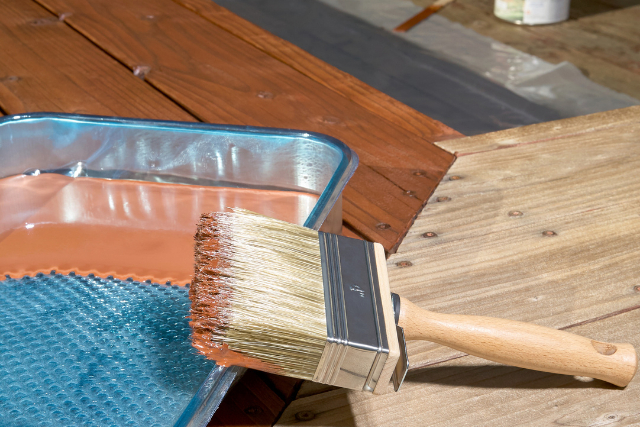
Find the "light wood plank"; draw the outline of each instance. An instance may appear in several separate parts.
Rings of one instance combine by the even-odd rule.
[[[635,171],[640,167],[640,109],[633,108],[529,127],[521,134],[512,130],[460,140],[459,147],[472,147],[471,154],[459,157],[412,227],[395,255],[388,260],[391,289],[425,308],[445,313],[473,314],[521,320],[570,331],[599,341],[640,343],[636,330],[640,319],[639,256],[640,212],[640,178]],[[293,402],[280,419],[279,425],[306,424],[295,419],[314,414],[308,425],[541,425],[630,425],[639,423],[640,380],[636,378],[624,391],[600,382],[501,366],[431,343],[410,342],[408,347],[411,367],[408,382],[398,394],[379,396],[303,385],[299,399]],[[495,149],[505,142],[509,149]]]
[[[465,357],[410,373],[402,389],[397,393],[377,396],[361,392],[335,390],[295,400],[284,412],[277,425],[342,426],[407,426],[411,425],[430,426],[548,426],[553,425],[576,426],[617,426],[638,425],[640,421],[640,377],[636,377],[625,390],[600,381],[506,367],[471,356]],[[629,341],[636,346],[640,347],[640,336],[637,332],[637,326],[640,322],[640,308],[629,312],[570,329],[571,332],[602,340]],[[305,422],[296,420],[296,414],[303,414],[314,419]]]
[[[448,313],[485,315],[533,322],[556,328],[564,327],[636,304],[639,296],[634,290],[640,270],[637,260],[640,255],[638,209],[640,205],[640,177],[635,172],[640,166],[640,108],[622,110],[624,114],[635,112],[637,119],[615,127],[604,127],[609,115],[594,115],[592,132],[574,133],[572,126],[560,126],[570,131],[564,137],[547,125],[540,125],[542,142],[519,145],[510,149],[487,151],[458,158],[448,174],[461,179],[444,179],[395,254],[388,260],[391,289],[425,308]],[[460,353],[429,343],[412,341],[408,348],[412,366],[417,367],[454,357]],[[501,141],[511,130],[493,134],[494,140]],[[400,261],[411,261],[412,267],[397,267]],[[423,233],[434,232],[439,237],[425,238]],[[557,235],[545,236],[544,231],[552,231]],[[437,203],[445,197],[451,200]]]
[[[527,126],[465,138],[454,139],[437,143],[440,147],[459,156],[464,156],[480,152],[513,147],[574,135],[586,134],[600,130],[611,129],[636,123],[640,120],[640,106],[631,107],[567,119]]]

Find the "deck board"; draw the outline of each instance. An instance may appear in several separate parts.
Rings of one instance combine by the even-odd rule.
[[[0,101],[0,108],[7,114],[42,111],[127,116],[145,118],[195,121],[193,117],[147,84],[134,76],[129,71],[63,23],[54,15],[31,1],[8,0],[0,3]]]
[[[640,311],[639,272],[640,236],[640,177],[635,173],[640,167],[640,106],[619,110],[440,143],[460,155],[388,263],[391,289],[423,307],[446,313],[469,314],[508,318],[584,333],[589,337],[606,341],[639,343],[635,328]],[[638,379],[624,392],[600,382],[584,383],[565,376],[536,373],[492,364],[439,345],[426,342],[409,342],[408,347],[412,379],[407,390],[378,400],[368,395],[337,390],[323,392],[324,388],[302,387],[305,397],[295,401],[279,421],[281,425],[295,424],[295,413],[306,410],[319,414],[309,425],[443,425],[455,418],[455,425],[516,425],[520,422],[541,425],[580,418],[575,412],[581,407],[593,422],[612,413],[624,424],[637,422]],[[620,325],[619,318],[636,323]]]
[[[364,167],[357,171],[353,183],[375,180],[368,175],[376,174],[403,192],[409,191],[423,205],[453,160],[453,156],[433,145],[431,141],[400,127],[319,83],[184,7],[169,0],[148,0],[125,4],[104,0],[37,0],[59,16],[64,16],[64,21],[134,71],[138,69],[149,83],[201,120],[211,122],[304,129],[335,136],[356,150]],[[350,211],[354,203],[344,203],[345,220],[367,238],[381,242],[388,251],[394,251],[419,208],[406,207],[404,203],[385,204],[385,199],[369,192],[361,193],[351,184],[349,196],[357,194],[359,200],[367,200],[376,206],[375,215],[361,215],[361,210]],[[417,170],[425,171],[421,176],[413,174]],[[379,228],[378,224],[387,224],[391,227]]]
[[[276,425],[281,426],[446,426],[475,427],[548,426],[552,425],[571,426],[627,426],[640,424],[640,408],[637,403],[640,398],[640,377],[636,377],[624,390],[598,380],[546,373],[503,366],[471,356],[461,358],[410,373],[400,392],[377,396],[366,393],[335,390],[295,400],[286,410]],[[630,342],[640,348],[640,336],[636,332],[640,319],[640,308],[630,312],[571,329],[575,333],[603,340]],[[296,415],[301,413],[314,418],[306,422],[297,421]]]
[[[174,0],[218,26],[247,42],[328,88],[364,107],[373,113],[384,118],[429,141],[435,141],[460,137],[459,133],[430,118],[410,107],[360,81],[351,75],[336,68],[289,42],[277,37],[210,0]]]

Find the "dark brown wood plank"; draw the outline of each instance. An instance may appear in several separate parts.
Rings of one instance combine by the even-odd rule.
[[[271,426],[280,414],[288,401],[292,397],[293,387],[289,392],[286,400],[279,396],[278,390],[274,387],[273,378],[253,370],[248,370],[238,382],[231,389],[223,401],[207,427],[232,426]],[[295,386],[299,381],[289,379]]]
[[[173,0],[215,24],[286,64],[330,89],[366,108],[370,111],[422,137],[427,141],[437,141],[463,136],[454,130],[383,93],[350,75],[319,59],[293,44],[270,33],[209,0]]]
[[[328,134],[342,140],[356,150],[363,165],[353,178],[354,182],[368,180],[377,173],[379,180],[394,185],[396,193],[410,192],[420,203],[416,203],[417,209],[404,203],[388,205],[383,191],[361,193],[350,185],[349,197],[357,192],[359,200],[369,200],[384,217],[364,216],[349,224],[368,239],[381,241],[389,251],[397,246],[405,228],[398,221],[405,222],[412,219],[431,194],[436,185],[413,172],[423,169],[427,175],[439,180],[453,160],[453,156],[403,128],[392,123],[320,84],[183,7],[169,0],[148,0],[131,3],[116,3],[104,0],[37,0],[63,18],[66,22],[133,70],[144,70],[145,79],[203,121],[304,129]],[[381,230],[376,226],[381,223],[398,223],[393,228]],[[361,222],[367,227],[357,228]],[[396,221],[386,220],[389,215]]]
[[[133,117],[190,121],[196,120],[174,103],[134,75],[124,67],[67,26],[45,9],[30,1],[9,0],[0,2],[0,108],[8,114],[42,111],[129,116]]]

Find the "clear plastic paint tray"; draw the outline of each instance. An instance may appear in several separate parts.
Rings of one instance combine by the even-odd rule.
[[[161,247],[164,237],[194,232],[198,211],[217,206],[244,207],[313,228],[339,232],[341,224],[340,193],[357,166],[357,156],[343,143],[327,136],[299,131],[43,113],[4,117],[0,122],[0,270],[11,273],[0,282],[0,426],[204,426],[241,370],[221,367],[197,354],[190,344],[188,286],[181,282],[182,257],[191,257],[190,247]],[[121,255],[123,265],[106,274],[104,265],[95,274],[89,265],[74,269],[69,257],[83,257],[94,250],[102,260]],[[135,235],[143,240],[158,235],[160,240],[138,248]],[[159,272],[135,271],[137,262]],[[25,244],[45,232],[47,239]],[[154,254],[170,254],[154,264]],[[75,240],[68,238],[67,230],[76,230]],[[127,238],[118,241],[121,230]],[[146,279],[149,272],[155,280]]]

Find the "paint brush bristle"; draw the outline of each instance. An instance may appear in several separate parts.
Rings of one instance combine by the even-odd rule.
[[[327,332],[321,260],[317,231],[269,218],[241,209],[233,209],[232,212],[203,214],[198,225],[195,248],[196,255],[194,279],[190,289],[193,345],[209,358],[223,363],[245,366],[303,379],[312,379],[320,361],[327,338]]]

